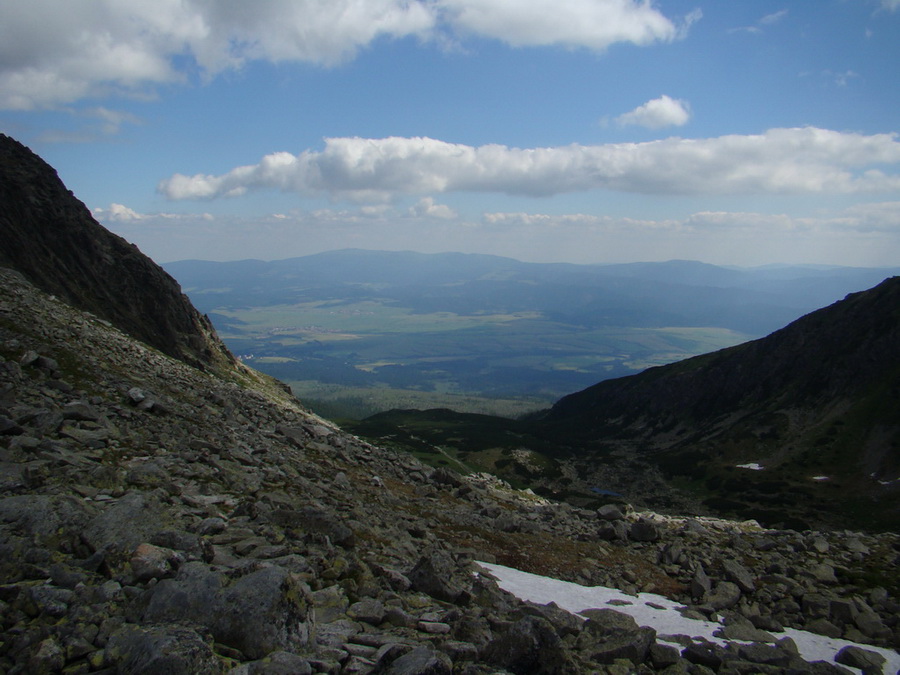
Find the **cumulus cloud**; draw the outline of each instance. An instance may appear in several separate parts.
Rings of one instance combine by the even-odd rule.
[[[618,41],[641,45],[678,39],[700,15],[696,10],[677,25],[645,0],[569,0],[563,3],[546,0],[365,0],[261,0],[254,2],[191,0],[45,0],[0,0],[0,108],[25,110],[56,106],[91,97],[146,94],[148,86],[185,81],[196,74],[208,78],[258,59],[274,63],[296,61],[329,66],[344,62],[378,38],[416,37],[427,41],[439,35],[474,35],[502,41],[515,46],[559,45],[601,50]]]
[[[449,220],[456,218],[458,215],[455,210],[446,205],[436,203],[432,197],[424,197],[409,210],[410,215],[421,217]]]
[[[630,42],[639,45],[669,41],[678,38],[679,28],[649,3],[630,0],[570,0],[564,3],[553,0],[521,0],[515,3],[504,0],[440,0],[437,4],[454,27],[473,34],[495,38],[514,46],[562,45],[602,50],[615,43]],[[687,25],[700,16],[693,13],[686,21]]]
[[[124,205],[112,202],[108,208],[95,208],[91,211],[96,219],[114,222],[133,222],[143,219],[145,216]]]
[[[622,126],[636,125],[652,129],[657,129],[672,126],[682,126],[690,120],[690,107],[686,101],[675,99],[663,94],[660,98],[651,100],[635,109],[616,118],[617,123]]]
[[[475,147],[427,138],[329,138],[323,151],[307,150],[298,155],[282,152],[265,156],[258,164],[238,167],[222,175],[175,175],[160,182],[158,190],[170,199],[205,199],[241,195],[250,190],[271,188],[308,195],[328,194],[333,198],[371,202],[388,200],[403,194],[431,195],[452,192],[495,192],[516,195],[545,196],[598,189],[647,194],[799,194],[895,191],[900,189],[900,174],[884,172],[885,167],[900,164],[900,145],[895,134],[861,135],[808,127],[769,130],[759,135],[729,135],[707,139],[671,138],[653,142],[523,149],[494,144]]]

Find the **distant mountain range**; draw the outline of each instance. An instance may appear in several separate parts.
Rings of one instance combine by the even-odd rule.
[[[889,269],[777,266],[749,269],[734,269],[687,261],[609,265],[538,264],[485,255],[345,250],[271,262],[250,260],[224,263],[185,261],[165,265],[201,311],[208,314],[228,346],[255,367],[290,383],[319,413],[356,419],[394,407],[422,408],[435,407],[513,415],[548,405],[562,396],[599,382],[762,337],[804,314],[900,272],[900,268]]]
[[[552,319],[583,326],[718,326],[758,336],[769,333],[801,315],[900,272],[900,268],[860,268],[812,266],[771,266],[755,268],[729,268],[691,261],[597,265],[526,263],[505,257],[457,253],[431,254],[350,249],[270,262],[252,260],[221,262],[186,260],[163,265],[181,284],[202,311],[212,311],[221,306],[264,306],[324,299],[347,302],[363,298],[377,298],[397,303],[421,313],[440,311],[466,314],[490,312],[540,312]]]

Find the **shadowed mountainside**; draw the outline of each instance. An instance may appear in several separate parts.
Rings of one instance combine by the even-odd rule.
[[[897,276],[802,318],[765,338],[628,377],[604,382],[560,400],[542,420],[543,434],[564,437],[574,455],[587,465],[610,452],[624,449],[661,469],[667,477],[686,482],[714,510],[775,523],[788,512],[804,522],[852,522],[870,527],[894,528],[900,517],[900,280]]]
[[[132,245],[108,231],[95,221],[86,207],[65,187],[54,169],[27,148],[10,137],[0,134],[0,238],[0,263],[15,268],[43,290],[59,296],[75,306],[107,320],[123,331],[169,355],[196,366],[226,365],[234,359],[216,336],[209,321],[195,310],[174,279]]]

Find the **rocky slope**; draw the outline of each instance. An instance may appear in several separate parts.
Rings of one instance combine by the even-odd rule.
[[[129,334],[169,355],[195,365],[217,367],[232,360],[205,317],[198,314],[175,281],[131,244],[111,233],[94,220],[89,211],[65,186],[52,168],[27,148],[8,136],[0,134],[0,263],[12,266],[45,291],[60,296],[72,304],[110,322]]]
[[[235,371],[230,379],[199,371],[148,348],[101,321],[46,296],[15,272],[0,267],[0,615],[4,636],[0,651],[0,670],[12,673],[370,673],[516,673],[647,672],[836,672],[830,666],[804,664],[774,632],[787,625],[885,646],[900,639],[895,569],[900,542],[895,535],[766,531],[750,523],[660,517],[615,505],[590,512],[515,491],[486,476],[463,478],[361,442],[311,415],[274,383],[249,371]],[[687,611],[723,620],[723,634],[757,641],[762,651],[719,647],[682,637],[682,653],[648,630],[599,615],[584,623],[552,607],[519,603],[478,572],[474,558],[580,582],[662,593],[684,603]]]
[[[655,516],[617,505],[587,511],[513,490],[488,475],[465,477],[426,467],[410,457],[365,443],[310,414],[277,383],[237,364],[197,369],[42,291],[19,272],[0,265],[0,671],[11,673],[230,673],[237,675],[300,673],[381,673],[431,675],[455,673],[843,673],[835,664],[806,664],[777,630],[789,625],[883,646],[899,643],[896,565],[900,542],[895,534],[771,531],[749,523]],[[685,612],[722,620],[722,635],[745,644],[718,645],[684,636],[659,636],[613,612],[592,612],[585,621],[551,606],[522,603],[502,591],[472,560],[495,562],[575,581],[662,593],[685,604]],[[880,672],[878,653],[852,649],[843,651],[840,662]]]

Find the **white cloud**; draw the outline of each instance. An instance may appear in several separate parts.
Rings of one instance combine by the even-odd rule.
[[[663,94],[660,98],[651,100],[629,112],[619,116],[616,120],[622,126],[634,125],[654,129],[672,126],[682,126],[688,122],[691,116],[689,104],[685,101],[672,98]]]
[[[412,216],[434,218],[448,220],[456,218],[458,215],[453,209],[446,205],[442,204],[437,204],[432,197],[424,197],[408,211]]]
[[[759,24],[764,25],[772,25],[781,21],[784,17],[788,15],[789,10],[785,9],[766,15],[759,20]]]
[[[550,214],[515,212],[491,212],[482,214],[486,224],[513,227],[541,227],[549,229],[574,229],[611,232],[618,231],[643,231],[647,233],[663,231],[685,233],[742,232],[760,237],[780,233],[879,232],[900,235],[900,202],[875,202],[854,205],[836,213],[802,216],[774,213],[715,211],[696,212],[682,219],[651,220],[578,213],[574,214]]]
[[[187,214],[169,213],[160,213],[148,214],[140,213],[129,207],[118,203],[111,203],[108,208],[99,207],[92,209],[93,216],[99,221],[110,223],[123,223],[130,224],[142,221],[213,221],[213,216],[208,213],[191,213]]]
[[[762,26],[770,26],[778,23],[789,14],[789,10],[785,9],[764,16],[758,20],[755,25],[746,26],[730,29],[728,33],[741,32],[747,32],[757,34],[762,33]]]
[[[881,0],[882,7],[890,11],[894,11],[900,8],[900,0]]]
[[[145,216],[124,205],[116,203],[112,203],[108,208],[95,208],[91,211],[96,219],[114,222],[131,222],[143,219]]]
[[[487,37],[496,38],[514,46],[561,45],[602,50],[617,42],[629,42],[640,45],[675,40],[679,35],[679,28],[649,3],[632,0],[570,0],[563,2],[555,0],[440,0],[437,4],[442,8],[452,25],[464,31]],[[692,15],[686,22],[694,21],[698,16]]]
[[[633,193],[682,195],[850,193],[900,191],[900,174],[885,172],[885,167],[900,164],[900,145],[895,134],[861,135],[810,127],[769,130],[759,135],[730,135],[707,139],[671,138],[653,142],[523,149],[499,145],[469,146],[425,138],[326,138],[324,151],[307,150],[298,155],[282,152],[265,156],[258,164],[238,167],[223,175],[175,175],[159,183],[159,191],[170,199],[203,199],[241,195],[250,190],[271,188],[308,195],[328,194],[333,198],[368,202],[388,200],[402,194],[431,195],[452,192],[493,192],[520,195],[543,196],[600,189]]]
[[[380,37],[396,38],[414,36],[426,41],[445,34],[477,35],[517,46],[558,45],[601,50],[618,41],[642,45],[679,39],[700,14],[696,10],[677,26],[645,0],[571,0],[561,3],[550,0],[342,0],[260,0],[253,2],[194,0],[55,0],[0,0],[0,108],[25,110],[57,106],[89,97],[116,95],[144,95],[155,85],[188,80],[195,72],[205,79],[255,60],[274,62],[298,61],[329,66],[344,62]]]

